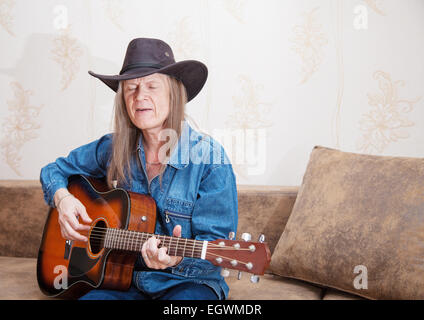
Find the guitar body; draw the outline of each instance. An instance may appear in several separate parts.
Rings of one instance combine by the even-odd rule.
[[[133,269],[138,253],[115,250],[104,248],[95,234],[90,234],[89,242],[73,241],[67,241],[62,237],[56,208],[51,208],[46,221],[37,260],[37,279],[41,291],[48,296],[66,298],[76,298],[95,288],[122,290],[128,290],[131,284]],[[156,220],[156,205],[154,199],[147,195],[134,193],[119,189],[108,190],[107,185],[101,181],[80,176],[74,176],[69,179],[68,190],[83,203],[95,229],[113,228],[150,233],[154,232]]]

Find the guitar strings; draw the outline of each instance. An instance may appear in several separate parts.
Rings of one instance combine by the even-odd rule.
[[[158,247],[164,247],[168,248],[168,252],[171,252],[171,250],[177,251],[179,250],[183,250],[189,252],[194,252],[198,253],[202,252],[202,248],[197,247],[187,249],[175,244],[168,245],[160,243]],[[121,244],[123,248],[134,248],[136,249],[141,247],[144,242],[133,242],[129,243],[121,240],[120,244]],[[212,250],[233,251],[250,251],[250,249],[248,248],[242,248],[236,249],[232,247],[228,248],[223,248],[219,247],[221,248],[208,248],[208,250]],[[92,241],[93,244],[97,244],[98,245],[103,243],[104,245],[104,239],[102,238],[92,238],[97,241]]]
[[[95,230],[97,235],[106,234],[108,230],[112,230],[110,236],[114,237],[115,236],[120,238],[124,240],[128,239],[132,239],[141,235],[142,238],[146,237],[153,236],[157,237],[162,243],[162,239],[160,237],[164,238],[163,241],[165,241],[173,238],[180,239],[187,239],[187,244],[195,245],[199,245],[199,246],[203,245],[203,240],[199,240],[184,238],[179,238],[163,235],[157,235],[141,232],[129,230],[113,228],[94,227],[90,230]],[[208,246],[214,247],[218,249],[228,248],[229,250],[234,248],[230,246],[222,246],[209,242],[208,241]],[[139,238],[136,240],[144,240]],[[132,235],[131,232],[135,232]],[[90,233],[93,234],[93,231]],[[236,249],[239,250],[241,249]]]
[[[190,248],[185,247],[185,248],[179,245],[170,243],[170,245],[160,243],[157,247],[165,247],[169,250],[167,252],[175,251],[173,252],[181,251],[189,253],[202,253],[203,248],[199,246],[189,247]],[[107,247],[112,249],[116,248],[117,249],[126,249],[132,251],[136,251],[140,250],[144,242],[134,242],[130,243],[121,241],[119,243],[115,242],[115,247]],[[251,251],[247,248],[236,249],[232,248],[211,248],[207,248],[208,252],[215,250],[224,251]],[[104,246],[104,238],[94,238],[95,241],[90,241],[91,244],[100,245]]]
[[[149,240],[144,238],[149,236],[149,235],[157,237],[160,241],[166,243],[167,239],[171,244],[174,240],[172,239],[177,239],[177,245],[180,242],[185,241],[184,245],[203,246],[203,240],[197,240],[185,238],[181,238],[168,236],[164,235],[154,235],[140,232],[134,233],[128,233],[132,231],[124,230],[125,232],[120,231],[116,232],[110,232],[108,236],[110,237],[110,241],[126,242],[126,240],[132,241],[137,243]],[[101,238],[105,238],[107,231],[101,231],[93,232],[93,230],[90,234],[90,239],[92,234]],[[110,230],[123,230],[121,229],[109,229]],[[140,237],[141,234],[141,239]]]
[[[116,238],[110,238],[108,242],[113,243],[119,245],[119,244],[130,247],[139,246],[143,244],[148,240],[146,239],[139,239],[118,237]],[[172,248],[181,248],[182,245],[186,246],[186,244],[184,243],[172,243],[172,240],[169,246],[166,245],[165,241],[161,241],[160,246],[164,246]],[[95,243],[98,243],[105,242],[105,238],[102,236],[90,236],[90,239],[95,240],[96,240]],[[193,247],[197,250],[201,251],[204,244],[200,243],[196,243]]]
[[[131,237],[117,237],[108,239],[110,243],[115,243],[122,244],[123,246],[134,247],[141,246],[149,239],[135,239]],[[161,240],[160,246],[166,247],[172,249],[181,248],[181,246],[190,247],[186,250],[193,250],[190,248],[194,247],[193,249],[201,252],[203,245],[202,241],[198,243],[187,244],[182,242],[181,243],[173,241],[171,241],[167,246],[166,242]],[[208,243],[208,249],[213,250],[222,250],[227,251],[231,250],[236,251],[250,251],[250,248],[242,248],[236,249],[233,247],[229,247],[215,246]],[[90,236],[90,239],[97,240],[97,244],[105,241],[105,238],[102,236]]]
[[[172,250],[176,251],[175,252],[176,256],[178,252],[179,251],[183,250],[188,252],[187,253],[193,252],[191,253],[195,254],[193,253],[199,254],[202,252],[202,248],[198,248],[194,247],[193,251],[192,249],[185,250],[183,249],[185,248],[178,247],[177,245],[165,246],[167,245],[163,244],[162,243],[158,245],[161,247],[167,247],[168,249],[167,251],[170,255]],[[104,238],[100,238],[96,237],[98,238],[94,238],[96,244],[100,244],[104,243]],[[134,247],[140,247],[140,245],[144,242],[135,244],[129,244],[129,247],[133,248]],[[209,252],[208,253],[215,256],[219,256],[222,258],[230,260],[230,258],[222,256]],[[123,242],[120,243],[125,247],[120,250],[125,250],[125,248],[128,245]],[[235,251],[237,249],[231,248]],[[209,248],[213,250],[215,248]],[[121,249],[119,248],[114,248],[117,249]],[[137,250],[133,250],[131,251],[135,251]]]
[[[226,260],[230,261],[234,260],[241,264],[247,265],[248,261],[247,263],[242,261],[214,253],[209,251],[206,253],[215,257],[219,257]],[[171,256],[171,250],[175,250],[175,255],[173,256],[178,256],[177,253],[183,249],[177,246],[173,247],[171,246],[169,247],[164,245],[161,247],[165,247],[164,246],[168,248],[168,252]],[[191,252],[198,254],[202,252],[202,248],[195,248],[195,250],[188,250],[187,252],[193,251]],[[242,249],[228,248],[234,251],[245,250],[250,250],[248,249]],[[96,240],[100,240],[100,244],[102,239],[104,238],[95,238]],[[134,246],[130,245],[131,249]],[[118,250],[120,250],[118,248],[114,248]],[[124,247],[123,249],[121,249],[125,251]],[[212,250],[216,248],[211,248]],[[161,246],[161,244],[158,245]]]
[[[123,246],[122,251],[127,247],[134,251],[133,248],[141,247],[149,236],[156,236],[161,242],[160,247],[167,247],[167,252],[171,255],[173,249],[175,257],[178,253],[178,249],[183,251],[182,256],[188,248],[183,248],[179,247],[179,242],[181,238],[177,238],[177,243],[175,244],[171,242],[174,237],[163,235],[158,235],[123,229],[99,227],[94,226],[90,231],[90,238],[92,244],[104,245],[106,234],[108,230],[112,230],[109,235],[113,238],[108,240],[119,246],[120,244]],[[184,238],[184,247],[188,244],[194,246],[193,248],[189,248],[187,252],[192,252],[192,256],[201,254],[204,241]],[[223,246],[208,242],[208,246],[210,250],[218,249],[219,250],[229,250],[236,251],[241,250],[246,251],[251,249],[245,248],[239,248],[237,249],[230,246]],[[228,260],[231,260],[231,258],[216,254],[208,251],[208,254]],[[166,246],[166,240],[170,240],[169,246]],[[247,264],[241,261],[235,260],[240,263]],[[142,238],[139,238],[140,234]]]
[[[191,250],[192,256],[200,254],[203,250],[203,242],[204,241],[184,238],[184,247],[188,244],[195,246],[188,249],[179,247],[179,242],[181,238],[176,238],[178,243],[171,243],[174,237],[163,235],[157,235],[134,231],[131,235],[131,230],[97,227],[93,227],[90,231],[90,244],[105,245],[105,239],[108,230],[114,230],[109,234],[112,238],[108,240],[114,244],[123,246],[122,251],[129,247],[133,251],[139,251],[132,248],[137,249],[148,240],[149,236],[154,236],[161,240],[159,247],[166,247],[168,254],[172,255],[173,250],[176,257],[179,251],[183,250],[182,256],[187,251],[188,254]],[[212,243],[208,243],[208,249],[212,250],[217,249],[221,250],[244,251],[251,250],[247,248],[236,248],[229,246],[220,246]],[[208,251],[207,254],[227,260],[234,260],[241,264],[248,265],[245,262]],[[166,239],[170,240],[169,246],[166,246]],[[141,234],[141,240],[139,237]]]
[[[143,239],[123,238],[117,238],[108,240],[112,243],[113,241],[117,246],[122,245],[123,247],[136,248],[142,246],[147,240]],[[169,250],[177,250],[177,249],[197,252],[201,252],[203,248],[203,243],[194,244],[194,249],[189,248],[189,249],[181,247],[182,246],[186,246],[186,244],[181,243],[171,243],[167,245],[164,241],[159,244],[159,246],[169,248]],[[208,243],[208,250],[239,251],[250,251],[250,248],[241,248],[237,249],[233,247],[209,247]],[[95,244],[100,244],[105,242],[105,238],[101,236],[90,236],[90,240],[91,239],[96,241],[89,241]]]
[[[174,237],[163,235],[159,235],[151,234],[143,232],[129,230],[113,228],[95,227],[93,227],[92,230],[96,229],[100,235],[102,231],[99,230],[105,230],[104,233],[105,235],[108,230],[111,230],[111,236],[113,236],[118,235],[118,236],[123,238],[127,237],[131,237],[131,234],[137,236],[141,235],[141,237],[150,236],[154,236],[158,238],[160,237],[169,238],[176,238]],[[187,239],[187,242],[192,243],[198,242],[203,240]],[[186,239],[184,238],[178,238],[181,239]]]
[[[121,245],[124,247],[133,248],[137,248],[143,245],[147,240],[142,239],[138,239],[126,238],[122,239],[115,238],[117,239],[110,239],[110,243],[111,242],[117,243],[118,246]],[[189,249],[180,247],[183,245],[186,246],[185,242],[180,244],[179,243],[175,244],[171,242],[169,245],[161,242],[159,245],[161,247],[165,247],[169,249],[169,251],[172,250],[176,251],[181,250],[187,250],[187,252],[201,252],[203,248],[203,244],[195,244],[193,251],[190,247]],[[250,251],[250,248],[241,248],[237,249],[233,247],[224,247],[214,248],[212,247],[207,250],[240,251]],[[104,237],[95,236],[89,238],[96,241],[89,241],[94,244],[101,244],[105,241]],[[125,240],[132,240],[128,241]]]
[[[216,254],[212,252],[207,252],[207,254],[208,254],[215,257],[219,257],[228,261],[238,261],[236,262],[244,265],[247,265],[248,263],[241,261],[240,260],[228,257],[218,254]],[[180,256],[176,253],[178,253],[178,247],[174,247],[168,248],[167,246],[168,250],[167,252],[171,255],[171,249],[175,249],[175,253],[174,256]],[[201,253],[202,249],[197,249],[192,251],[194,254],[194,252],[198,254]],[[233,248],[231,249],[235,251],[242,250],[244,249],[236,249]],[[192,250],[190,250],[186,252],[190,252]],[[182,250],[180,247],[180,251]],[[245,249],[243,250],[247,250],[249,249]],[[125,252],[125,249],[121,249],[124,250]]]
[[[157,236],[161,242],[160,247],[167,247],[167,252],[171,255],[172,249],[177,256],[178,250],[183,250],[183,256],[187,248],[179,248],[179,238],[177,238],[177,244],[172,243],[173,237],[162,235],[155,235],[139,232],[132,234],[126,233],[130,230],[117,229],[98,227],[93,227],[90,234],[91,244],[104,245],[105,237],[108,230],[116,230],[115,234],[113,231],[110,235],[116,238],[109,239],[110,242],[118,245],[122,245],[124,250],[127,247],[134,251],[133,248],[137,249],[149,239],[144,239],[145,236]],[[190,247],[187,252],[192,252],[192,255],[201,253],[203,248],[199,248],[203,245],[203,241],[184,238],[184,247],[188,244],[195,246],[191,249]],[[246,251],[251,249],[245,248],[235,248],[227,246],[220,246],[212,243],[208,243],[208,249],[212,250],[217,249],[221,250]],[[209,254],[229,260],[230,258],[212,253],[213,252],[208,252]],[[168,246],[166,244],[167,239],[171,241]],[[142,238],[137,238],[140,234]],[[161,237],[164,238],[162,243]],[[240,261],[236,260],[241,263]]]
[[[118,234],[118,233],[122,233],[118,235],[121,237],[131,237],[131,232],[135,232],[132,234],[136,235],[140,235],[140,233],[142,237],[147,236],[154,236],[160,238],[160,237],[169,238],[175,238],[175,237],[163,235],[159,235],[151,234],[143,232],[114,228],[94,227],[93,226],[92,230],[96,229],[101,230],[105,230],[104,234],[105,233],[109,230],[114,230],[110,233],[116,232],[111,236]],[[188,239],[187,237],[187,242],[192,243],[199,242],[203,242],[203,240]],[[221,248],[223,248],[224,247],[213,243],[209,243],[209,245],[214,246]],[[186,239],[184,238],[178,238],[181,239]]]
[[[144,242],[148,240],[143,238],[148,235],[144,233],[133,234],[138,237],[131,236],[131,234],[119,233],[119,232],[115,234],[111,233],[109,241],[115,244],[133,248],[134,247],[136,248],[141,246]],[[168,236],[164,236],[158,235],[159,240],[162,240],[160,245],[169,248],[169,252],[172,250],[177,251],[178,248],[186,250],[186,249],[179,247],[181,238],[175,238]],[[181,243],[182,246],[184,241],[184,246],[190,245],[195,247],[193,249],[189,248],[188,250],[194,252],[198,253],[202,251],[203,241],[187,239],[184,239]],[[93,232],[93,230],[90,234],[90,239],[97,240],[97,244],[102,243],[102,241],[104,246],[106,232],[102,231]],[[170,242],[167,247],[166,243],[167,238]],[[173,243],[172,239],[177,239],[177,243]],[[137,236],[141,234],[142,235],[141,239]],[[117,230],[122,230],[120,229],[114,229]],[[162,237],[163,239],[159,239]]]

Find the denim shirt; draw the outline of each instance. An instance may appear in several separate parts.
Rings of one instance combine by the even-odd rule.
[[[146,164],[141,134],[136,147],[138,158],[133,160],[131,164],[132,182],[128,185],[117,185],[127,190],[152,196],[156,202],[157,208],[156,234],[171,235],[175,225],[181,225],[183,238],[212,241],[218,239],[228,239],[229,233],[237,231],[238,211],[236,181],[232,166],[222,146],[213,138],[195,131],[187,122],[183,122],[181,137],[168,162],[160,185],[158,175],[149,182],[145,169]],[[133,272],[133,284],[140,290],[154,297],[158,297],[166,290],[174,285],[189,282],[204,284],[212,288],[220,299],[227,299],[229,288],[220,274],[221,268],[215,266],[207,260],[185,257],[175,266],[160,270],[149,269],[145,264],[140,253]],[[66,157],[61,157],[41,169],[40,178],[46,203],[54,208],[53,198],[57,189],[67,186],[68,176],[80,174],[102,179],[106,176],[111,154],[112,134],[108,134],[95,141],[75,149]],[[141,162],[141,168],[137,165],[136,161]]]

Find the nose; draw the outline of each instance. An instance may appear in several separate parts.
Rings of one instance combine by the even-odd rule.
[[[137,90],[135,98],[137,99],[135,100],[143,100],[147,98],[148,94],[147,90],[143,87],[145,86],[139,85]]]

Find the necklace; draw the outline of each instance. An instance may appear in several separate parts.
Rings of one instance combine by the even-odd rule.
[[[161,165],[162,163],[158,161],[156,162],[151,162],[147,161],[147,158],[146,160],[146,164],[149,165]],[[149,152],[149,149],[145,146],[144,146],[146,153]]]
[[[159,165],[162,163],[160,162],[150,162],[146,161],[146,164],[151,165]]]

